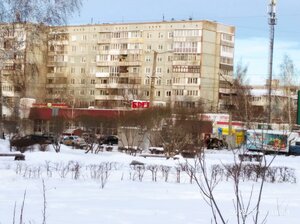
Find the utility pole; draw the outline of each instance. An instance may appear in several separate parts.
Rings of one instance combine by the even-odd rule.
[[[150,82],[150,107],[152,107],[153,106],[155,85],[156,72],[157,62],[157,58],[158,52],[156,51],[154,51],[153,55],[153,59],[152,72]]]
[[[269,12],[268,10],[269,18],[268,23],[270,26],[270,41],[269,64],[269,83],[268,89],[269,87],[268,95],[269,99],[268,106],[268,123],[270,124],[272,121],[272,114],[271,110],[272,110],[271,106],[272,100],[272,74],[273,60],[273,56],[274,38],[274,28],[277,22],[276,15],[276,0],[270,0],[269,7]]]
[[[221,73],[219,73],[228,84],[229,84],[230,88],[230,96],[229,94],[230,99],[230,103],[231,104],[227,105],[227,110],[229,115],[228,128],[228,136],[232,136],[232,109],[233,105],[232,96],[232,91],[233,83],[227,80],[227,78]],[[230,140],[231,142],[231,139]]]

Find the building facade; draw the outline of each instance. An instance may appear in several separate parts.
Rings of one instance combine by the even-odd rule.
[[[229,91],[228,82],[232,82],[234,50],[234,39],[235,31],[234,27],[208,21],[169,21],[171,22],[109,24],[54,27],[50,27],[48,45],[46,85],[47,96],[46,101],[55,102],[66,102],[75,107],[120,108],[129,106],[131,100],[138,100],[151,101],[150,104],[162,104],[185,107],[204,107],[208,110],[217,111],[222,102],[221,95]]]
[[[228,96],[233,78],[233,67],[235,28],[214,22],[208,21],[170,21],[142,23],[101,24],[87,25],[51,27],[40,27],[30,24],[2,24],[0,44],[1,52],[0,66],[2,81],[2,94],[6,102],[12,101],[16,102],[21,98],[34,98],[37,103],[68,103],[71,107],[84,108],[123,108],[130,107],[132,100],[150,101],[150,105],[165,105],[185,107],[203,107],[206,111],[217,112],[222,106],[224,96]],[[4,32],[4,28],[9,28],[10,32]]]

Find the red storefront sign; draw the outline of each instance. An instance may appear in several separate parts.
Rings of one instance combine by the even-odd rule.
[[[150,106],[150,102],[148,101],[132,101],[131,104],[131,108],[134,109],[149,108]]]

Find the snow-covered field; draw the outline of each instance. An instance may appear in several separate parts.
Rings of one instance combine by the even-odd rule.
[[[23,215],[23,223],[42,223],[43,217],[43,179],[45,184],[46,206],[46,224],[97,224],[101,223],[110,224],[164,224],[168,223],[177,224],[188,224],[211,223],[211,217],[210,208],[203,199],[196,184],[191,184],[187,175],[181,172],[180,184],[176,181],[176,168],[180,162],[185,163],[184,159],[177,160],[160,158],[145,158],[137,156],[132,156],[115,151],[111,152],[101,152],[97,154],[86,154],[81,150],[74,150],[66,146],[62,146],[61,152],[56,154],[52,148],[46,152],[26,152],[26,161],[14,161],[14,157],[0,157],[0,224],[13,224],[14,208],[16,203],[15,223],[19,223],[19,219],[24,193],[26,193]],[[292,224],[299,224],[300,214],[300,157],[286,156],[277,156],[272,166],[284,166],[295,169],[297,183],[266,183],[264,189],[261,208],[261,216],[268,214],[266,223],[279,224],[285,223]],[[215,190],[216,198],[228,223],[235,223],[235,211],[233,203],[233,181],[221,181]],[[167,182],[161,170],[157,172],[157,182],[152,181],[151,173],[148,169],[140,181],[137,173],[129,165],[134,159],[149,165],[159,165],[172,167]],[[207,164],[231,163],[233,159],[232,153],[228,151],[207,151]],[[100,164],[104,164],[112,166],[106,184],[101,189],[101,177],[97,178],[95,167]],[[254,186],[253,202],[258,192],[257,183],[250,181],[241,182],[243,194],[245,198]],[[8,141],[0,140],[0,152],[9,152],[9,146]],[[74,170],[67,170],[66,167],[72,167]],[[248,223],[252,223],[251,217]]]

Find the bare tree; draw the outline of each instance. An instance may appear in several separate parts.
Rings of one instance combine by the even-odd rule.
[[[241,62],[237,65],[235,73],[235,78],[233,82],[233,88],[234,94],[230,97],[232,97],[232,102],[233,108],[230,108],[232,112],[233,118],[235,120],[244,121],[246,125],[247,128],[250,128],[251,124],[250,125],[249,121],[257,121],[259,122],[264,120],[264,112],[262,107],[257,106],[253,105],[252,100],[251,88],[249,84],[249,82],[246,77],[248,68],[247,66],[244,66]]]
[[[171,156],[182,152],[194,154],[197,147],[201,146],[203,138],[202,134],[211,131],[211,122],[202,121],[200,117],[201,108],[186,109],[182,108],[175,108],[172,112],[172,116],[165,120],[165,123],[160,133],[161,135],[161,139],[165,148],[167,156]]]
[[[281,78],[283,85],[284,94],[286,99],[286,106],[280,108],[287,108],[287,111],[286,109],[282,110],[282,112],[283,118],[287,117],[289,126],[291,128],[296,115],[295,110],[293,107],[292,97],[293,93],[295,96],[295,90],[297,89],[296,84],[297,82],[296,77],[296,73],[293,61],[292,60],[288,55],[284,55],[283,61],[280,65],[281,74]],[[293,92],[294,89],[294,94]]]

